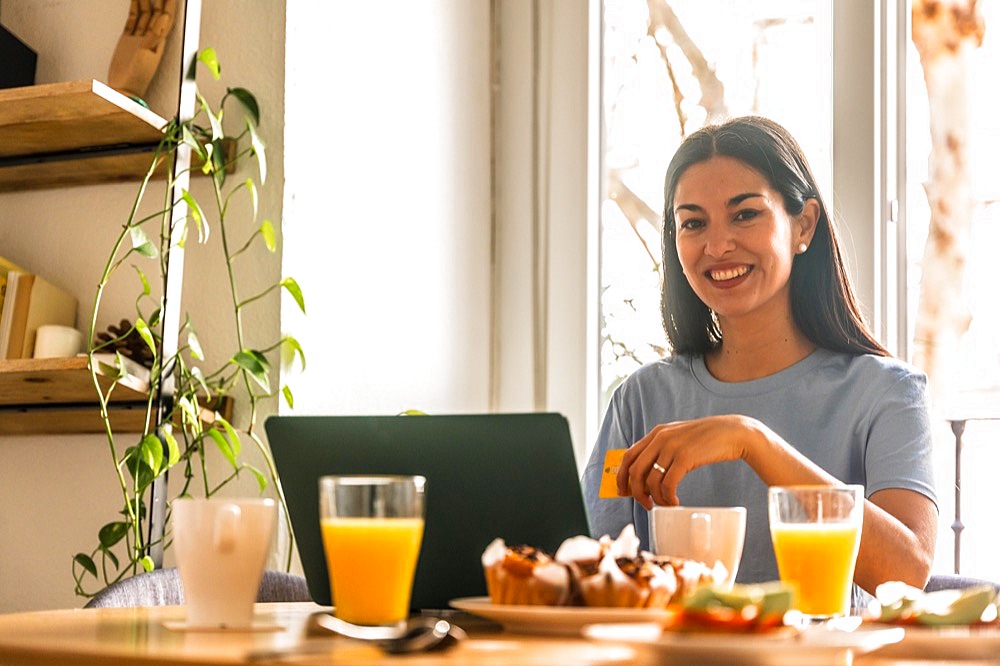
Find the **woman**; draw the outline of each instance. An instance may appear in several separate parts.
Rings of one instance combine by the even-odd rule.
[[[931,465],[931,437],[924,375],[890,356],[866,329],[850,286],[831,221],[801,148],[785,129],[765,118],[747,117],[699,130],[683,142],[666,171],[663,243],[663,318],[673,355],[638,369],[615,391],[583,480],[593,535],[616,534],[630,521],[648,548],[648,511],[654,505],[746,506],[747,534],[738,580],[748,583],[778,579],[767,519],[768,485],[863,483],[867,497],[855,582],[870,593],[883,581],[900,580],[922,588],[929,576],[936,534],[937,512]],[[605,453],[614,448],[628,448],[616,479],[621,500],[597,498]]]

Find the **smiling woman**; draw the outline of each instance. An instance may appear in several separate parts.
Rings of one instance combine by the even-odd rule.
[[[761,117],[745,117],[700,129],[682,143],[666,170],[663,257],[664,275],[663,320],[674,354],[641,367],[616,389],[583,480],[593,535],[614,534],[631,522],[647,548],[648,512],[654,505],[746,506],[747,532],[738,581],[761,582],[778,578],[766,514],[767,486],[864,484],[867,500],[855,582],[870,593],[883,581],[902,579],[922,588],[929,574],[936,528],[936,513],[925,375],[890,357],[865,328],[841,259],[837,236],[801,148],[785,128]],[[626,449],[617,476],[619,499],[597,498],[605,455],[611,449]]]

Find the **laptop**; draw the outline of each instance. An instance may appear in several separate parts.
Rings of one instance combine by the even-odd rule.
[[[412,610],[447,609],[451,599],[487,595],[480,555],[494,538],[501,537],[510,545],[527,544],[554,552],[565,538],[590,532],[567,421],[558,413],[392,416],[269,416],[264,425],[287,504],[303,570],[312,599],[320,605],[332,605],[319,522],[318,478],[330,474],[417,474],[426,477],[424,534],[411,597]]]

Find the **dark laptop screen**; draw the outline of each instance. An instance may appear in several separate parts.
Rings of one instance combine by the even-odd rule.
[[[328,474],[420,474],[427,478],[424,536],[415,578],[411,604],[414,609],[447,608],[450,599],[487,594],[480,556],[491,540],[500,536],[509,544],[528,544],[553,552],[566,537],[587,533],[588,526],[568,425],[564,416],[551,413],[412,416],[272,416],[264,424],[285,495],[302,564],[313,599],[324,606],[332,604],[318,518],[318,477]]]

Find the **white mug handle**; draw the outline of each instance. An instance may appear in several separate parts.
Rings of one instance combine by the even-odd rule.
[[[216,515],[213,536],[213,547],[219,552],[224,553],[232,551],[236,545],[238,530],[241,519],[241,508],[234,503],[220,508]]]
[[[691,515],[690,531],[691,545],[697,560],[706,561],[712,547],[712,517],[710,513],[696,512]]]

